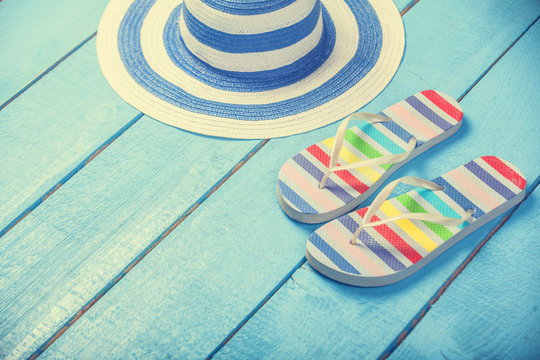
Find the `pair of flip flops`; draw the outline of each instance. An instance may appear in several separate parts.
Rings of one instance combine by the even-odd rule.
[[[467,235],[519,203],[524,198],[526,181],[522,173],[509,162],[494,156],[484,156],[471,161],[431,181],[410,177],[406,177],[393,181],[383,188],[370,206],[352,211],[377,190],[393,172],[412,159],[456,132],[462,124],[463,112],[458,102],[442,92],[426,90],[409,97],[377,114],[354,113],[343,121],[334,137],[312,145],[296,154],[283,165],[278,176],[277,193],[279,202],[286,213],[295,220],[307,223],[318,223],[330,221],[315,231],[307,241],[306,258],[317,271],[337,281],[358,286],[380,286],[393,283],[411,275]],[[390,194],[400,182],[422,188],[389,199]],[[348,128],[349,120],[365,120],[358,125]]]

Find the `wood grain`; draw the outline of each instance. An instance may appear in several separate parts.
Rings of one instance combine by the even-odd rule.
[[[96,31],[98,22],[108,0],[55,0],[43,1],[21,0],[13,0],[0,2],[0,47],[2,54],[0,58],[0,110],[4,103],[17,94],[52,66],[69,52],[78,46]]]
[[[47,358],[83,356],[90,358],[151,357],[199,358],[206,356],[264,301],[266,296],[274,290],[302,260],[306,238],[315,227],[291,222],[280,210],[275,197],[275,181],[280,166],[292,154],[308,144],[335,133],[335,125],[311,133],[283,139],[272,140],[147,256],[42,355]],[[217,356],[226,357],[306,357],[325,353],[345,357],[353,354],[380,355],[466,256],[490,229],[486,228],[444,255],[419,275],[394,286],[380,289],[355,289],[337,284],[314,273],[309,266],[302,267],[262,308]],[[458,97],[469,89],[498,56],[533,22],[540,10],[536,1],[524,1],[510,5],[503,1],[492,1],[479,4],[469,2],[421,1],[404,16],[408,42],[403,64],[389,87],[366,108],[375,111],[421,89],[436,88]],[[529,176],[540,173],[540,164],[524,166],[523,161],[529,157],[532,145],[516,149],[514,141],[501,142],[493,130],[507,121],[496,111],[487,118],[483,96],[471,97],[466,109],[465,125],[453,138],[415,160],[396,175],[412,174],[432,178],[479,155],[493,153],[493,145],[479,140],[490,134],[502,144],[495,154],[510,159]],[[516,120],[511,128],[504,127],[507,139],[513,139],[531,128],[526,121]]]
[[[436,359],[479,359],[483,358],[520,359],[536,359],[540,351],[540,332],[538,328],[540,321],[540,289],[538,283],[540,267],[537,257],[540,252],[540,243],[538,239],[540,190],[536,189],[509,220],[500,231],[496,233],[455,281],[451,285],[404,341],[391,355],[390,360],[415,358]]]
[[[37,350],[63,326],[71,321],[110,287],[147,251],[156,244],[156,236],[183,217],[182,211],[196,208],[201,195],[232,167],[237,167],[256,142],[232,142],[202,137],[200,142],[195,141],[193,135],[181,132],[171,140],[178,149],[190,148],[181,164],[176,163],[167,146],[163,147],[159,163],[166,160],[175,173],[172,178],[152,167],[146,169],[166,178],[145,184],[158,192],[171,190],[173,180],[194,177],[184,183],[186,195],[180,200],[166,198],[171,203],[148,202],[148,212],[141,211],[142,220],[137,223],[124,220],[139,209],[113,205],[118,201],[129,201],[130,191],[151,191],[129,176],[143,170],[129,168],[136,163],[146,164],[148,148],[141,146],[140,160],[124,161],[126,151],[133,151],[131,146],[117,152],[119,167],[111,163],[96,165],[97,173],[89,175],[99,181],[69,180],[108,145],[141,117],[137,111],[121,101],[110,89],[100,73],[95,56],[95,41],[91,40],[75,51],[37,83],[34,76],[50,62],[61,59],[66,46],[87,28],[96,29],[103,2],[88,3],[57,1],[42,5],[19,1],[17,6],[5,3],[2,14],[2,21],[11,31],[2,33],[2,44],[9,48],[0,61],[0,65],[11,70],[2,76],[2,90],[11,96],[20,95],[0,112],[0,190],[0,237],[18,223],[12,234],[1,238],[0,243],[5,251],[0,289],[4,290],[0,312],[1,355],[25,356]],[[106,227],[113,227],[116,234],[121,231],[113,223],[119,219],[136,234],[144,237],[143,242],[119,257],[115,253],[119,243],[105,241]],[[153,125],[147,137],[168,138],[169,128]],[[90,265],[92,254],[101,254],[104,266],[96,274]],[[144,217],[161,205],[167,209],[159,222]],[[136,243],[141,240],[126,229],[119,240]],[[120,213],[107,217],[108,223],[98,214],[104,209],[116,208]],[[150,125],[137,125],[137,144],[144,143],[144,130]],[[139,188],[107,186],[107,181],[117,184],[138,184]],[[15,91],[24,82],[31,82],[22,94]],[[118,190],[105,200],[100,193]],[[90,288],[84,288],[88,283],[80,278],[96,280]],[[150,226],[148,233],[140,230],[141,223]],[[46,199],[47,203],[23,220],[29,214]],[[68,181],[74,181],[73,187],[61,188]],[[108,166],[123,170],[118,172],[108,170]],[[73,236],[82,242],[70,243]],[[39,303],[37,295],[47,299]],[[102,277],[101,271],[109,273]]]
[[[95,52],[95,40],[91,40],[46,77],[34,85],[0,112],[0,237],[25,214],[37,206],[50,191],[66,181],[87,162],[95,151],[121,134],[140,113],[120,99],[111,89],[101,74]]]
[[[335,283],[320,276],[307,264],[294,274],[291,279],[218,354],[216,358],[233,358],[237,356],[254,356],[257,351],[269,354],[269,358],[291,357],[296,358],[308,358],[321,354],[339,358],[377,358],[393,348],[405,330],[409,330],[421,313],[425,311],[443,283],[494,227],[501,217],[483,229],[473,234],[415,275],[398,284],[379,289],[356,289]],[[411,173],[423,175],[425,170],[444,166],[450,169],[468,160],[484,154],[494,154],[509,160],[525,171],[529,180],[528,192],[532,190],[530,185],[540,174],[540,163],[531,161],[538,152],[539,124],[530,121],[535,112],[540,76],[535,70],[538,53],[537,39],[540,27],[536,23],[472,90],[462,101],[465,114],[463,127],[452,141],[452,147],[443,153],[433,153],[425,164],[414,169]],[[483,328],[484,318],[479,318],[470,326],[462,324],[460,330],[469,329],[469,333],[460,335],[460,339],[469,338],[468,342],[461,344],[450,344],[458,338],[446,338],[449,348],[461,348],[463,352],[446,354],[450,359],[465,357],[465,348],[484,336],[493,333],[492,324],[497,322],[497,317],[492,317]],[[439,338],[438,347],[430,348],[430,342],[419,336],[402,358],[444,358],[435,350],[441,347],[445,339]],[[434,339],[438,337],[435,324],[445,324],[446,317],[433,318],[430,330]],[[491,271],[496,279],[501,274],[493,267],[501,262],[492,262],[485,271]],[[477,346],[478,352],[471,352],[471,358],[490,358]],[[537,289],[529,282],[527,297],[534,297]],[[414,349],[425,349],[425,357],[415,352]],[[512,222],[527,222],[527,218],[520,220],[512,218]],[[462,298],[473,292],[473,288],[469,288]],[[529,255],[533,259],[537,254],[532,250]],[[285,322],[288,317],[296,320],[292,322]],[[517,321],[512,329],[520,326]],[[490,349],[495,351],[498,344]],[[486,295],[479,292],[478,297]]]
[[[0,240],[0,341],[0,357],[28,357],[50,338],[68,321],[112,283],[142,253],[171,225],[248,153],[256,145],[257,141],[220,141],[219,147],[215,147],[216,139],[187,133],[144,117],[125,133],[4,236]]]
[[[540,352],[540,332],[538,328],[540,296],[538,281],[540,266],[537,260],[540,249],[538,239],[540,190],[536,189],[518,209],[500,231],[495,234],[451,285],[389,359],[406,359],[412,356],[433,359],[454,358],[467,359],[489,358],[495,355],[499,358],[534,359]],[[474,91],[490,96],[494,103],[507,101],[516,105],[514,111],[509,107],[502,115],[514,123],[516,119],[532,118],[533,114],[519,109],[527,100],[531,109],[535,103],[534,97],[540,92],[540,77],[537,70],[540,53],[540,24],[537,23],[500,62],[486,80],[480,83]],[[528,121],[532,128],[517,139],[519,146],[532,145],[537,155],[540,148],[537,140],[540,135],[540,127],[536,122]],[[501,88],[493,86],[496,79],[505,85]],[[528,162],[535,158],[532,152]],[[494,110],[488,112],[489,116],[499,109]],[[520,99],[525,93],[525,99]]]

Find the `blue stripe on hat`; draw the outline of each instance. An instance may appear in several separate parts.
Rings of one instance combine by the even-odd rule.
[[[296,0],[262,0],[260,1],[252,0],[240,2],[234,2],[234,7],[230,7],[231,0],[200,0],[204,3],[213,8],[223,12],[239,15],[252,15],[263,14],[275,11],[290,5]]]
[[[243,35],[226,33],[212,28],[204,24],[200,21],[189,11],[187,7],[183,7],[182,11],[187,28],[196,39],[201,43],[223,52],[234,53],[246,53],[272,51],[290,46],[298,42],[311,34],[318,22],[320,16],[321,10],[320,0],[317,0],[311,12],[303,19],[296,23],[284,28],[268,32],[257,34]]]
[[[192,112],[214,116],[238,119],[249,121],[270,120],[301,113],[317,107],[342,94],[360,81],[376,64],[382,45],[382,31],[376,13],[367,1],[352,1],[348,4],[359,26],[360,40],[354,56],[337,74],[324,84],[300,96],[274,103],[258,105],[240,105],[202,99],[193,95],[164,79],[152,70],[144,58],[140,43],[140,32],[143,21],[155,0],[135,0],[126,13],[120,25],[118,36],[119,53],[126,69],[135,81],[149,93],[172,105]],[[204,71],[199,74],[194,66],[195,60],[189,56],[186,65],[193,68],[189,73],[196,79],[208,83],[215,87],[226,88],[226,82],[236,80],[236,85],[230,88],[235,91],[249,91],[248,88],[265,88],[265,83],[262,79],[245,81],[247,79],[227,77],[222,73],[214,73],[208,66],[203,66]],[[325,31],[331,25],[331,19],[323,5],[322,9],[325,22]],[[163,33],[167,43],[179,43],[177,38],[169,38],[172,33]],[[178,18],[173,18],[168,20],[173,22]],[[333,36],[328,33],[325,38]],[[267,79],[271,84],[273,79]],[[244,86],[239,85],[244,81]]]
[[[232,91],[251,92],[272,90],[292,84],[308,76],[320,66],[330,55],[335,44],[335,29],[327,12],[323,9],[323,20],[325,24],[325,28],[319,44],[307,54],[293,63],[277,69],[264,71],[246,73],[227,71],[210,66],[193,55],[186,46],[181,37],[177,19],[182,9],[180,5],[172,13],[167,23],[164,35],[165,47],[173,63],[191,76],[211,86],[225,90]]]

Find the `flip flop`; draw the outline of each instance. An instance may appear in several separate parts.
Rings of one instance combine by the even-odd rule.
[[[339,127],[336,136],[310,146],[286,161],[279,173],[277,187],[278,199],[284,211],[292,218],[300,222],[311,223],[326,222],[353,210],[372,194],[397,169],[412,159],[456,132],[460,126],[463,113],[459,104],[447,94],[432,90],[426,90],[409,97],[377,114],[354,113],[343,121]],[[346,129],[350,120],[366,120],[357,127]]]
[[[422,179],[407,177],[393,181],[384,188],[369,207],[352,212],[322,226],[313,233],[307,241],[306,256],[313,268],[330,278],[343,283],[358,286],[380,286],[397,282],[416,272],[450,247],[474,231],[516,205],[524,198],[526,181],[522,173],[509,162],[493,156],[483,156],[467,163],[430,182]],[[419,190],[413,190],[388,200],[386,200],[399,181],[424,188]]]

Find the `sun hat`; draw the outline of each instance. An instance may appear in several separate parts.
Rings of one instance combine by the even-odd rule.
[[[111,0],[102,17],[97,34],[97,55],[104,75],[112,87],[125,101],[154,119],[179,128],[206,135],[235,138],[268,138],[286,136],[308,131],[339,120],[366,104],[385,88],[398,68],[404,49],[404,31],[400,15],[392,0],[183,0]]]

